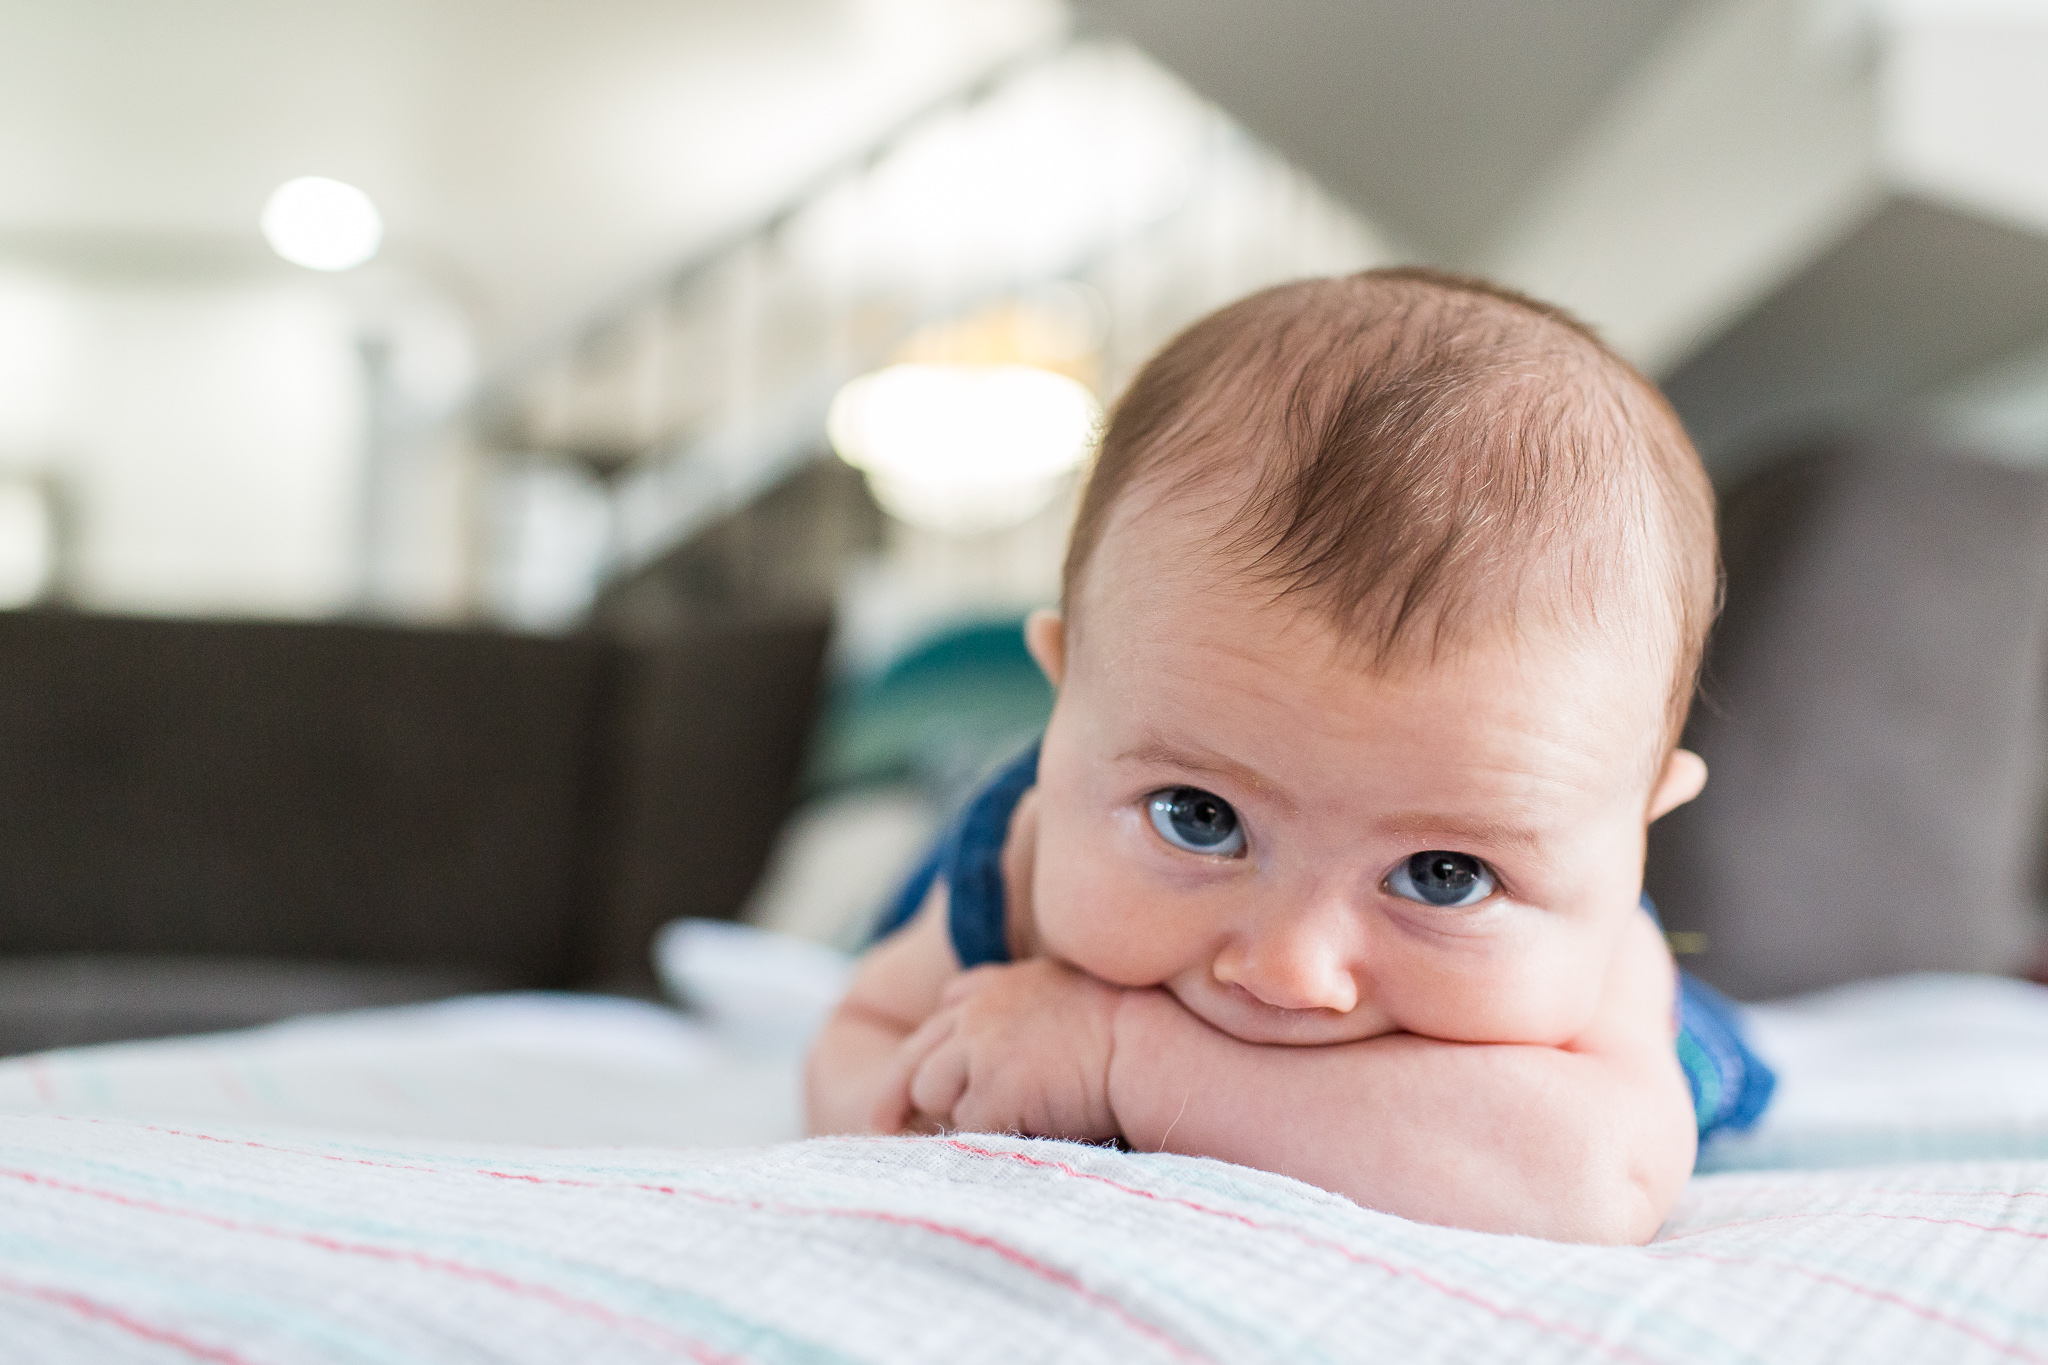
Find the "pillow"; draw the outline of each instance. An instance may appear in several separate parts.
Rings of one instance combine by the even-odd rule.
[[[1728,596],[1686,742],[1704,756],[1712,776],[1702,797],[1653,826],[1646,882],[1670,929],[1705,935],[1706,951],[1685,965],[1738,998],[1761,999],[1904,971],[2016,972],[2025,969],[2040,927],[2034,903],[2041,788],[2044,625],[2048,625],[2048,475],[1930,456],[1906,459],[1832,449],[1785,462],[1729,495],[1722,513]]]
[[[781,831],[764,875],[751,894],[741,918],[751,925],[852,951],[865,946],[883,910],[936,838],[942,822],[942,809],[918,788],[908,783],[858,789],[818,798],[797,812]]]
[[[921,783],[945,804],[1041,733],[1052,709],[1053,690],[1025,648],[1021,616],[958,624],[935,632],[875,674],[850,680],[840,688],[827,710],[811,760],[809,784],[814,793],[906,779]]]
[[[1748,1039],[1778,1072],[1779,1088],[1758,1123],[1746,1132],[1718,1134],[1701,1148],[1699,1170],[1823,1168],[1935,1160],[2048,1158],[2048,988],[2022,981],[1960,974],[1917,974],[1854,984],[1745,1010]]]

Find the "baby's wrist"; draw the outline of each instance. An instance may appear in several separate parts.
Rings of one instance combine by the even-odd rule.
[[[1179,1004],[1160,988],[1118,988],[1110,1021],[1109,1063],[1105,1080],[1106,1103],[1118,1130],[1130,1145],[1146,1150],[1160,1146],[1157,1087],[1159,1068],[1163,1011],[1181,1011]]]

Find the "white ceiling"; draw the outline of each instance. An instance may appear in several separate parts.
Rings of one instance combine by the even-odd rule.
[[[475,315],[488,356],[564,327],[606,297],[767,210],[820,168],[857,151],[902,118],[1009,56],[1055,40],[1069,20],[1063,0],[178,0],[0,0],[0,258],[35,259],[76,271],[165,274],[276,269],[254,227],[264,196],[284,178],[319,173],[361,185],[389,222],[386,266],[428,275]],[[1084,26],[1127,35],[1423,257],[1465,263],[1640,57],[1695,0],[1083,0]]]
[[[763,212],[811,175],[864,146],[902,118],[1007,56],[1056,38],[1067,19],[1054,0],[243,0],[0,0],[0,257],[77,272],[186,277],[196,272],[276,270],[256,231],[265,195],[285,178],[317,173],[358,184],[376,200],[389,225],[383,269],[422,275],[469,306],[491,351],[563,326],[597,300]]]
[[[1129,34],[1425,259],[1468,267],[1572,307],[1640,365],[1661,376],[1703,449],[1730,474],[1754,447],[1821,422],[1894,419],[1932,397],[1951,426],[2040,452],[2048,379],[2048,23],[2048,0],[1211,0],[1084,0],[1087,22]]]
[[[1076,8],[1091,23],[1129,36],[1329,187],[1426,257],[1450,262],[1468,259],[1655,41],[1699,0],[1205,0],[1085,0]]]
[[[860,151],[905,117],[1010,57],[1057,41],[1070,19],[1059,0],[0,0],[0,266],[27,261],[86,276],[292,273],[263,248],[255,220],[269,190],[294,175],[332,175],[368,190],[388,219],[387,254],[373,271],[424,280],[461,302],[478,328],[485,363],[587,317],[598,304],[774,207],[820,170]],[[1673,135],[1649,138],[1649,155],[1672,165],[1618,169],[1598,225],[1540,210],[1562,176],[1620,136],[1609,126],[1687,84],[1675,61],[1727,28],[1736,65],[1785,68],[1793,85],[1862,110],[1874,60],[1836,60],[1813,21],[1827,6],[1748,0],[1075,0],[1081,29],[1127,35],[1422,258],[1486,269],[1580,308],[1653,365],[1671,364],[1836,246],[1856,215],[1794,250],[1772,239],[1748,284],[1716,277],[1638,201],[1689,205],[1680,188],[1717,185]],[[2039,61],[2000,26],[2041,0],[1855,0],[1914,40],[1889,40],[1884,87],[1906,111],[1890,125],[1936,133],[1976,108],[1955,91],[2019,88],[1986,76]],[[2003,220],[2040,199],[2037,101],[1940,140],[1939,156],[1888,152],[1885,166],[1931,166],[1949,179],[1913,188]],[[1733,137],[1720,114],[1762,108],[1751,85],[1728,76],[1688,123],[1752,191],[1769,148],[1812,139],[1813,117],[1754,118],[1763,151]],[[1646,279],[1691,281],[1713,297],[1663,328],[1687,344],[1636,338],[1626,315],[1634,295],[1656,293],[1618,267],[1630,224],[1655,238],[1640,250]],[[1500,247],[1532,218],[1556,228],[1548,274]],[[1768,220],[1755,203],[1712,190],[1727,212],[1690,214],[1710,237]],[[1932,62],[1942,98],[1909,100],[1912,73]]]
[[[0,258],[41,260],[73,271],[165,274],[276,269],[254,227],[264,196],[284,178],[318,173],[359,184],[377,201],[390,226],[385,266],[426,274],[470,307],[491,353],[565,326],[603,298],[768,209],[819,169],[860,149],[902,118],[1007,57],[1054,40],[1068,22],[1062,0],[178,0],[0,0]],[[1091,0],[1079,7],[1089,27],[1125,33],[1424,256],[1465,259],[1652,41],[1694,0]]]

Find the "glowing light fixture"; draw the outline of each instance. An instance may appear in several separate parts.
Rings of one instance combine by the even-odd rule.
[[[0,607],[13,608],[33,603],[48,587],[55,547],[48,497],[44,488],[27,479],[0,479]]]
[[[381,245],[385,226],[376,207],[363,191],[340,181],[319,177],[301,177],[280,185],[268,198],[261,217],[261,228],[267,241],[284,260],[312,269],[331,272],[351,269],[373,258]]]
[[[1065,476],[1086,459],[1101,412],[1090,389],[1070,377],[1024,364],[905,363],[891,366],[848,382],[832,401],[827,434],[840,457],[866,473],[871,490],[886,511],[908,522],[957,534],[970,534],[1020,523],[1049,504]]]

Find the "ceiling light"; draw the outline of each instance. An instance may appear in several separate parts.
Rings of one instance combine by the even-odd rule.
[[[346,183],[321,177],[303,177],[283,183],[270,195],[261,217],[261,230],[272,248],[287,261],[316,270],[341,271],[363,264],[376,254],[383,238],[383,220],[366,193]]]
[[[870,486],[884,509],[905,520],[959,535],[1019,524],[1052,502],[1064,477],[1081,464],[1091,446],[1101,412],[1090,389],[1067,376],[1020,364],[897,364],[853,380],[836,395],[828,419],[828,436],[842,459],[866,472]]]
[[[46,487],[28,479],[10,478],[0,479],[0,610],[33,604],[48,588],[55,550],[50,503]]]

